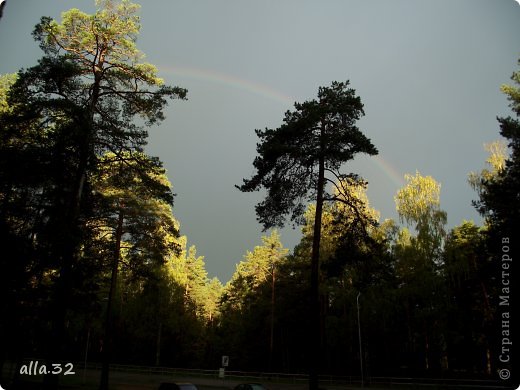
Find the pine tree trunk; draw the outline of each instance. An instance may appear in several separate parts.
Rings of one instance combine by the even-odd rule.
[[[112,324],[113,320],[112,315],[112,306],[115,294],[116,286],[117,282],[118,268],[120,256],[121,242],[123,231],[123,226],[124,216],[122,208],[120,208],[116,233],[116,242],[112,267],[111,281],[107,306],[105,325],[105,333],[102,363],[102,369],[100,385],[100,390],[108,390],[109,368],[112,346]]]
[[[324,184],[325,182],[324,175],[325,167],[323,154],[319,160],[319,166],[317,190],[317,199],[314,226],[311,265],[311,330],[310,341],[311,345],[310,356],[309,379],[309,390],[318,390],[318,370],[321,352],[320,310],[319,283],[319,267],[322,213]]]
[[[159,323],[157,336],[156,347],[156,353],[155,366],[159,366],[160,364],[160,358],[161,346],[162,326],[162,322],[160,321]]]
[[[81,205],[90,158],[90,151],[92,147],[93,128],[95,108],[98,102],[102,73],[96,70],[94,83],[92,89],[93,93],[86,117],[76,118],[78,127],[82,129],[82,136],[78,141],[79,148],[78,152],[79,160],[73,191],[70,195],[68,210],[65,216],[64,226],[67,230],[62,231],[59,239],[65,243],[56,246],[60,272],[57,283],[56,292],[52,305],[52,332],[47,349],[48,356],[47,361],[48,365],[65,358],[63,355],[66,313],[70,307],[71,285],[71,275],[73,264],[76,260],[79,242],[77,235],[80,228],[78,223],[81,212]],[[58,385],[58,375],[47,375],[44,379],[44,389],[56,389]]]

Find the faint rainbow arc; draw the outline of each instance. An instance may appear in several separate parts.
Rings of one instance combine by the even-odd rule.
[[[375,164],[393,183],[395,185],[399,188],[403,187],[405,184],[404,175],[399,172],[395,167],[386,160],[379,155],[375,155],[377,156],[372,156],[369,160]]]
[[[193,67],[171,66],[158,66],[159,72],[163,71],[168,74],[172,74],[195,79],[211,81],[212,82],[229,86],[256,94],[285,104],[286,105],[292,106],[296,100],[295,98],[284,94],[277,90],[269,86],[244,79],[231,75],[219,72],[213,70]]]
[[[179,66],[158,66],[159,72],[163,72],[169,75],[177,75],[200,80],[204,80],[228,86],[247,91],[254,94],[259,95],[271,100],[277,101],[292,107],[296,99],[290,96],[284,94],[272,87],[234,76],[209,69]],[[404,176],[391,164],[380,156],[379,154],[368,159],[373,164],[395,185],[399,188],[403,187],[405,183]]]

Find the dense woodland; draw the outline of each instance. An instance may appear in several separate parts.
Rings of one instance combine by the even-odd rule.
[[[513,73],[513,85],[501,87],[509,100],[513,116],[498,119],[497,142],[487,145],[489,156],[485,170],[468,173],[468,184],[475,189],[474,205],[485,219],[482,227],[466,220],[449,230],[440,201],[440,186],[434,178],[417,173],[406,176],[407,184],[394,195],[399,221],[381,220],[378,211],[370,206],[366,193],[368,183],[355,174],[340,174],[343,164],[358,153],[377,154],[377,150],[354,124],[363,114],[361,99],[343,82],[319,89],[318,99],[295,105],[295,111],[287,113],[280,128],[257,131],[260,141],[256,160],[257,176],[243,182],[242,191],[254,191],[260,186],[270,189],[265,201],[256,207],[260,222],[268,229],[261,244],[245,253],[227,284],[208,277],[203,257],[188,243],[173,209],[173,188],[159,158],[144,154],[149,127],[160,124],[167,101],[187,98],[186,89],[164,85],[154,66],[145,62],[135,43],[139,32],[138,5],[104,0],[94,16],[72,9],[59,22],[43,17],[32,33],[44,52],[40,60],[15,74],[0,76],[0,234],[2,245],[0,284],[0,364],[35,357],[52,361],[82,361],[87,351],[89,361],[104,362],[102,385],[108,375],[108,362],[194,368],[219,368],[221,355],[230,355],[230,370],[307,373],[311,363],[319,373],[359,376],[361,358],[366,376],[451,376],[495,378],[505,330],[498,303],[511,293],[502,283],[502,255],[514,252],[513,224],[519,217],[520,72]],[[283,225],[287,214],[302,228],[302,241],[294,248],[285,248],[275,227]],[[315,349],[309,346],[316,330],[318,335]],[[309,363],[317,352],[319,362]],[[320,238],[316,252],[316,232]]]

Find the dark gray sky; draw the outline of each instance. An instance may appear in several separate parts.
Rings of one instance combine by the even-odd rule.
[[[470,204],[475,195],[467,184],[467,173],[483,169],[486,155],[482,144],[499,138],[496,116],[510,114],[507,101],[498,88],[508,82],[520,56],[520,6],[513,0],[345,0],[331,1],[273,0],[262,1],[216,0],[143,0],[141,12],[142,29],[137,45],[158,68],[166,83],[189,89],[189,101],[171,103],[164,123],[150,131],[149,153],[161,157],[177,195],[174,210],[182,231],[204,256],[209,276],[218,276],[225,284],[246,251],[261,243],[261,227],[256,221],[254,206],[262,195],[241,193],[233,187],[253,173],[252,162],[256,154],[254,128],[279,127],[285,110],[291,109],[294,102],[314,99],[319,86],[327,86],[334,80],[349,80],[363,100],[366,115],[358,124],[380,151],[378,158],[359,158],[344,167],[344,172],[357,172],[369,181],[368,195],[372,205],[381,212],[381,219],[397,218],[393,196],[404,183],[404,173],[431,175],[442,184],[441,207],[448,212],[448,223],[451,228],[467,218],[482,222]],[[0,73],[10,73],[35,64],[41,53],[30,34],[41,15],[59,18],[62,11],[75,7],[89,13],[94,11],[94,0],[8,0],[0,26]],[[288,228],[281,231],[283,244],[291,250],[299,240],[301,231]]]

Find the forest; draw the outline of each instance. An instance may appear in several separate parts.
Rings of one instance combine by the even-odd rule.
[[[511,85],[501,86],[512,111],[511,116],[497,118],[497,141],[485,146],[489,155],[485,169],[468,172],[468,186],[474,189],[473,204],[483,218],[482,227],[468,220],[448,230],[446,212],[440,207],[441,185],[433,178],[414,171],[394,197],[399,220],[381,220],[378,211],[371,207],[366,191],[369,184],[356,173],[344,173],[344,164],[359,154],[377,155],[378,150],[355,124],[364,114],[361,99],[345,80],[319,88],[318,94],[284,114],[279,128],[258,130],[257,156],[251,156],[255,173],[236,188],[246,193],[265,189],[265,198],[255,207],[259,223],[266,229],[261,244],[246,252],[227,283],[208,276],[204,260],[182,231],[174,210],[174,177],[168,177],[160,159],[145,153],[149,129],[162,123],[167,103],[179,104],[190,96],[183,87],[165,85],[154,65],[146,62],[136,43],[140,27],[137,3],[102,0],[93,16],[74,8],[64,13],[61,23],[44,16],[32,32],[42,51],[40,60],[15,74],[0,75],[0,234],[2,246],[0,261],[0,366],[30,358],[51,361],[83,361],[87,352],[89,361],[103,362],[100,389],[107,388],[110,363],[193,368],[219,369],[222,355],[229,356],[231,370],[310,374],[310,388],[316,389],[319,374],[360,376],[360,362],[365,376],[447,377],[498,379],[500,369],[512,369],[510,270],[517,251],[513,222],[519,220],[520,178],[520,70],[513,73]],[[285,248],[278,230],[289,222],[301,229],[301,240],[295,248]]]

